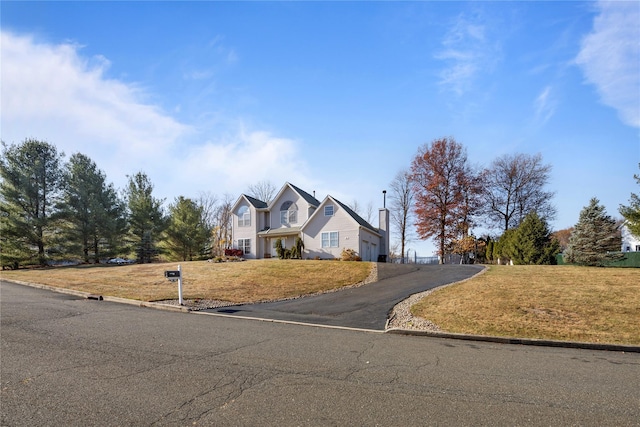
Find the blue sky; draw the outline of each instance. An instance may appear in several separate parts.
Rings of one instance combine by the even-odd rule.
[[[419,146],[448,135],[467,147],[470,162],[484,167],[501,154],[540,153],[553,168],[551,185],[559,213],[551,225],[555,230],[572,226],[591,197],[598,197],[611,215],[618,217],[618,205],[627,203],[631,192],[640,192],[634,181],[640,159],[640,2],[202,2],[1,2],[1,138],[8,143],[18,143],[29,137],[48,140],[69,156],[77,151],[89,155],[117,187],[124,188],[127,176],[143,170],[154,182],[156,195],[170,202],[179,195],[194,197],[201,191],[237,196],[253,183],[268,179],[278,187],[287,180],[321,198],[328,193],[347,203],[382,205],[381,193],[400,169],[408,167]],[[429,244],[413,243],[424,256],[433,249]]]

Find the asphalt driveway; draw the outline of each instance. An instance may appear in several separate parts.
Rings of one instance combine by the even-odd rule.
[[[404,265],[379,263],[378,268],[378,281],[364,286],[321,295],[284,301],[223,307],[206,310],[207,312],[267,319],[375,330],[384,330],[389,313],[394,306],[411,295],[468,278],[480,272],[484,267],[475,265]]]

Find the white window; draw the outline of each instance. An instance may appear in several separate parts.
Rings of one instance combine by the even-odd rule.
[[[281,205],[280,214],[280,220],[283,225],[293,224],[297,223],[297,212],[298,210],[297,205],[290,201],[286,201]]]
[[[239,227],[243,227],[250,226],[251,224],[251,214],[249,209],[247,206],[243,206],[238,209],[238,225]]]
[[[334,214],[334,206],[332,205],[326,205],[324,208],[324,215],[327,216],[333,216]]]
[[[339,233],[337,232],[323,232],[321,236],[322,242],[322,248],[331,248],[338,247],[339,245]]]
[[[251,250],[251,239],[238,239],[238,249],[242,250],[244,254],[249,254]]]

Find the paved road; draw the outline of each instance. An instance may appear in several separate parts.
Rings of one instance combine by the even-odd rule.
[[[379,272],[379,281],[368,285],[327,294],[285,301],[218,308],[206,311],[243,316],[317,324],[379,330],[383,330],[390,311],[395,305],[413,294],[471,277],[481,271],[484,267],[473,265],[416,265],[378,264]]]
[[[317,426],[532,425],[637,426],[640,419],[640,355],[586,350],[517,346],[322,328],[155,310],[101,301],[94,301],[0,282],[0,381],[1,415],[0,424],[8,426]]]

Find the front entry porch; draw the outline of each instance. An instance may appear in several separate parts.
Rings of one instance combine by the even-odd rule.
[[[258,233],[259,244],[261,249],[262,249],[260,258],[277,258],[278,256],[276,248],[276,243],[278,239],[281,239],[283,249],[292,248],[295,244],[296,238],[300,237],[300,227],[291,227],[289,228],[267,229]]]

